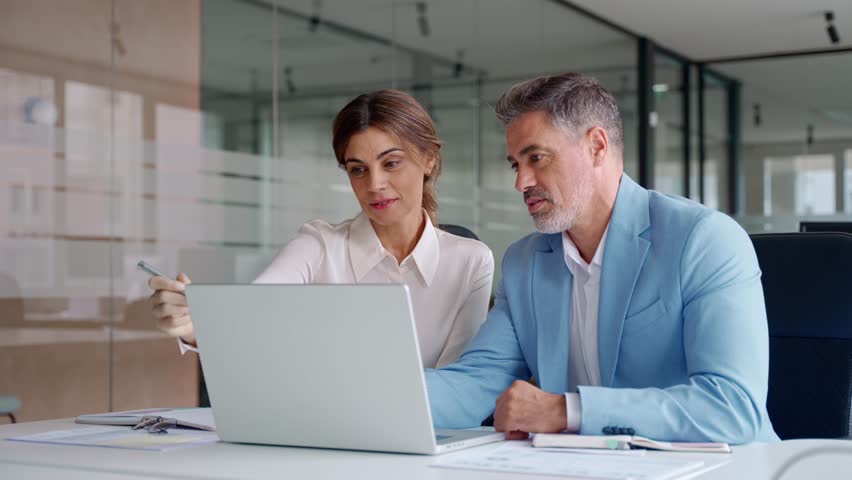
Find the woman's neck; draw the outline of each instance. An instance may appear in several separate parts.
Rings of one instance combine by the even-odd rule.
[[[392,254],[399,264],[414,250],[425,228],[426,222],[425,214],[421,210],[418,215],[412,215],[393,225],[379,225],[371,221],[371,224],[380,242],[385,249]]]

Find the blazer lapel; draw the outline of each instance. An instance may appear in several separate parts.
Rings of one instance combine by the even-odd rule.
[[[608,387],[612,386],[620,345],[624,321],[630,301],[650,245],[648,240],[639,235],[650,227],[648,192],[634,182],[627,175],[623,175],[610,223],[603,257],[600,290],[598,324],[598,344],[599,364],[602,386]]]
[[[537,352],[538,375],[537,382],[543,390],[551,392],[565,392],[568,385],[568,357],[571,303],[572,276],[565,263],[564,259],[560,234],[543,236],[542,247],[535,255],[532,276],[533,311],[537,328],[538,347]]]

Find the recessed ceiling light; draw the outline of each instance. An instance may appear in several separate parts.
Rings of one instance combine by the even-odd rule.
[[[664,83],[653,84],[652,89],[654,93],[664,93],[668,91],[669,89],[669,85]]]

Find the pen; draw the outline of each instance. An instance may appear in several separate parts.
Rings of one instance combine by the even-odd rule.
[[[143,260],[140,260],[137,264],[138,268],[153,276],[157,276],[166,277],[149,264]]]
[[[153,276],[157,276],[161,277],[168,278],[149,264],[143,260],[141,260],[137,263],[137,267],[141,270]],[[186,295],[182,292],[176,292],[182,295]]]

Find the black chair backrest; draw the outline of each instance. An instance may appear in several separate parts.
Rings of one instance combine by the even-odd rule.
[[[800,224],[800,232],[840,232],[852,234],[852,222],[826,222],[802,221]]]
[[[449,224],[439,224],[438,228],[454,235],[472,239],[479,240],[476,234],[467,228],[462,226]]]
[[[763,275],[762,279],[768,319],[770,342],[770,364],[767,408],[775,430],[782,439],[801,438],[832,438],[852,436],[852,302],[852,235],[844,233],[785,233],[751,235],[752,240]]]

